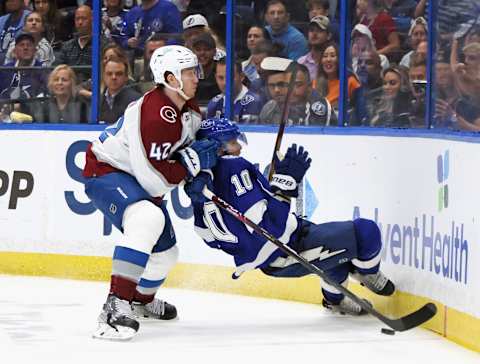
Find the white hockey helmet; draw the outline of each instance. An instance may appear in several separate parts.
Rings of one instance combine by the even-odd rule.
[[[162,84],[167,88],[177,92],[186,100],[190,99],[183,91],[183,83],[181,77],[181,73],[183,69],[192,68],[198,68],[198,58],[191,50],[185,47],[177,45],[170,45],[161,47],[155,50],[150,60],[150,67],[156,84]],[[178,88],[174,88],[168,84],[165,78],[166,71],[172,73],[179,82],[181,86]]]

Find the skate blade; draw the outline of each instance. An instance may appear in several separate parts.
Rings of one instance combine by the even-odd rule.
[[[128,327],[124,327],[120,326],[116,329],[104,323],[99,323],[99,325],[95,332],[91,336],[96,339],[118,341],[126,341],[131,340],[135,336],[137,332],[133,329]]]

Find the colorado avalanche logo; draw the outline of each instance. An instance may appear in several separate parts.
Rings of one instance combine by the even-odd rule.
[[[177,114],[174,108],[170,106],[163,106],[160,110],[160,117],[169,123],[175,123],[177,116]]]
[[[242,106],[246,106],[247,105],[255,100],[253,96],[248,94],[246,95],[242,98],[240,103],[241,103]]]
[[[316,101],[318,102],[313,103],[311,107],[311,109],[316,115],[323,116],[326,114],[326,106],[320,101]]]

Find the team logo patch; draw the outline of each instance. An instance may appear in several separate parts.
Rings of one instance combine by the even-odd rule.
[[[316,101],[318,102],[313,103],[311,107],[311,110],[317,115],[322,116],[326,115],[326,106],[320,101]]]
[[[247,105],[255,100],[253,96],[251,95],[245,95],[241,100],[241,102],[240,102],[242,106],[246,106]]]
[[[160,32],[162,30],[163,26],[163,22],[159,19],[155,19],[151,24],[151,29],[152,27],[153,32]]]
[[[109,210],[112,214],[116,214],[117,210],[117,206],[116,205],[112,203],[109,208]]]
[[[210,119],[206,119],[201,122],[200,129],[209,129],[213,127],[214,125],[214,121]]]
[[[175,123],[177,116],[177,114],[174,108],[170,106],[163,106],[160,110],[160,117],[164,119],[166,121],[170,123]]]

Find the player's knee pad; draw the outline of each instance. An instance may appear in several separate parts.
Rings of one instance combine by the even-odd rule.
[[[130,205],[125,211],[122,223],[125,241],[118,245],[120,245],[149,254],[164,230],[165,224],[165,217],[163,211],[153,203],[147,200],[142,200]]]
[[[144,272],[142,279],[153,281],[158,281],[163,280],[167,277],[168,273],[176,263],[178,260],[178,247],[175,245],[169,249],[158,253],[151,254]]]
[[[352,262],[354,266],[362,270],[375,270],[378,266],[380,262],[380,252],[382,247],[380,230],[374,221],[360,218],[353,221],[357,243],[357,259],[353,259]]]

